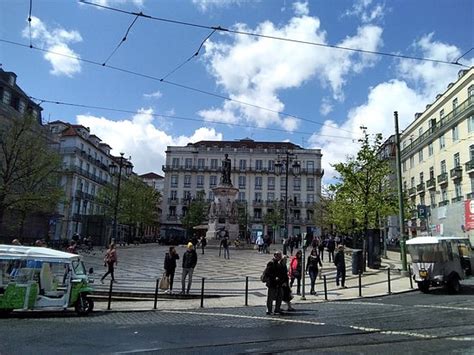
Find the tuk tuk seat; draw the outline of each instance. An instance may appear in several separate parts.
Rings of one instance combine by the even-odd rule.
[[[64,291],[58,291],[54,286],[53,280],[53,276],[49,262],[44,262],[41,269],[40,274],[40,293],[48,297],[61,297],[64,295]]]

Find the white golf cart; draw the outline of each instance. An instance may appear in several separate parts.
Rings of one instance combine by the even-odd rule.
[[[13,310],[66,309],[73,306],[78,314],[85,315],[92,311],[94,304],[88,295],[92,290],[81,256],[41,247],[32,247],[8,245],[0,245],[0,314],[6,314]]]
[[[406,244],[412,260],[412,277],[417,283],[419,289],[426,294],[429,290],[430,286],[446,286],[451,293],[455,293],[459,292],[461,286],[460,281],[472,275],[474,268],[474,255],[468,237],[438,236],[424,236],[407,240]]]

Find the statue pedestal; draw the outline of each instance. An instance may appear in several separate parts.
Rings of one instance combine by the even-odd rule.
[[[208,230],[205,237],[209,240],[215,239],[219,239],[224,235],[218,235],[222,231],[227,231],[230,239],[237,239],[239,234],[238,215],[236,199],[239,190],[230,184],[221,184],[214,188],[213,187],[214,200],[211,204],[209,216]]]

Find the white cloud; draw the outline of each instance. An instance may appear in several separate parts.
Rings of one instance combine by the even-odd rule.
[[[373,22],[377,20],[382,20],[385,14],[385,6],[383,3],[373,4],[373,0],[357,0],[353,5],[351,9],[346,11],[344,15],[347,16],[355,16],[359,18],[364,23],[368,23]]]
[[[324,116],[326,116],[331,112],[333,111],[333,106],[328,98],[324,98],[322,101],[320,109],[320,113]]]
[[[196,142],[202,140],[223,140],[223,133],[218,133],[215,129],[203,127],[197,129],[189,136],[183,135],[177,136],[173,136],[162,130],[155,127],[154,122],[153,110],[149,108],[147,109],[141,108],[133,117],[124,119],[119,121],[114,121],[104,117],[100,117],[89,115],[78,115],[76,118],[77,123],[90,128],[91,133],[95,134],[112,147],[112,154],[118,154],[123,151],[126,156],[132,156],[132,162],[135,166],[134,171],[141,173],[152,171],[159,173],[163,164],[165,163],[165,155],[166,147],[170,145],[177,145],[181,146],[191,142]]]
[[[246,0],[192,0],[193,4],[197,6],[200,11],[205,12],[213,8],[222,7],[227,7],[232,5],[236,5],[240,6],[241,4],[246,2]],[[257,1],[259,0],[254,0]]]
[[[355,155],[361,146],[356,141],[362,134],[359,126],[366,126],[369,134],[382,133],[385,140],[394,133],[394,123],[393,112],[398,110],[399,118],[399,125],[401,131],[413,121],[415,112],[423,112],[426,105],[434,101],[436,94],[444,92],[448,83],[455,80],[459,67],[429,62],[401,60],[393,71],[396,77],[386,82],[381,83],[369,89],[368,96],[366,102],[349,110],[346,120],[338,125],[330,120],[325,122],[336,128],[325,126],[308,140],[312,148],[322,148],[323,158],[322,163],[325,170],[325,183],[330,182],[335,175],[335,171],[330,165],[338,162],[345,161],[348,155]],[[436,59],[451,60],[459,51],[456,47],[443,43],[432,41],[432,35],[427,35],[414,44],[415,49],[420,51],[422,56]],[[318,135],[334,135],[344,137],[349,139],[322,137]]]
[[[146,98],[151,99],[158,99],[162,97],[164,95],[158,90],[149,94],[146,94],[142,95]]]
[[[293,8],[296,16],[308,16],[309,14],[308,2],[296,2],[294,3],[293,4]]]
[[[262,38],[257,38],[240,35],[229,35],[232,43],[208,40],[205,44],[206,52],[204,56],[209,72],[215,77],[217,82],[229,95],[232,99],[271,109],[273,112],[246,105],[227,101],[219,108],[213,108],[201,111],[200,115],[207,120],[213,120],[218,116],[229,122],[243,121],[263,127],[274,125],[280,126],[287,130],[292,131],[298,127],[298,120],[281,117],[277,112],[284,110],[284,105],[278,95],[281,90],[301,87],[306,82],[314,77],[318,78],[322,86],[330,89],[335,100],[344,100],[343,89],[349,75],[359,73],[365,68],[374,65],[375,57],[370,55]],[[243,31],[260,33],[269,36],[298,39],[304,41],[320,43],[326,43],[326,32],[320,28],[320,22],[318,18],[305,15],[307,8],[306,2],[295,6],[300,16],[295,16],[285,25],[277,27],[269,21],[262,23],[255,29],[250,29],[244,24],[237,24],[234,28]],[[355,35],[347,37],[340,42],[339,46],[349,46],[357,49],[376,50],[381,44],[382,29],[376,26],[368,25],[358,29]]]
[[[139,7],[142,7],[144,4],[144,0],[88,0],[91,2],[99,5],[106,6],[120,5],[122,4],[131,3]]]
[[[74,30],[68,31],[60,27],[49,30],[43,22],[38,18],[32,15],[31,22],[31,37],[35,46],[43,47],[50,52],[44,54],[44,58],[52,64],[52,69],[50,72],[54,75],[64,75],[71,77],[75,74],[81,72],[81,64],[78,58],[81,57],[69,47],[69,43],[81,42],[82,38],[79,32]],[[29,30],[27,26],[22,32],[22,36],[29,39]],[[54,54],[56,53],[61,55]]]

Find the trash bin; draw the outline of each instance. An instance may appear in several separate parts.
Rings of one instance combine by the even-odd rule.
[[[361,271],[362,273],[363,265],[363,259],[362,250],[361,250],[356,249],[352,250],[352,274],[354,275],[358,275]]]

